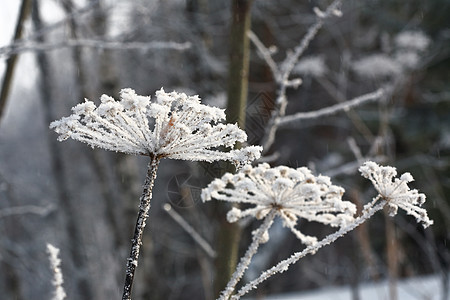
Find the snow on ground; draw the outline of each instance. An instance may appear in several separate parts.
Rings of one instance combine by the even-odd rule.
[[[330,300],[351,300],[355,299],[368,300],[389,300],[389,289],[387,281],[381,281],[376,283],[367,283],[359,285],[359,298],[353,298],[351,287],[347,286],[341,287],[328,287],[312,291],[274,295],[270,295],[265,297],[253,298],[247,298],[247,300]],[[436,275],[431,276],[415,277],[399,281],[397,290],[398,292],[398,300],[443,300],[443,285],[442,276]]]

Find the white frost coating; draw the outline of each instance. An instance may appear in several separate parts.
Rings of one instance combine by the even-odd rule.
[[[327,67],[326,67],[324,58],[321,56],[309,56],[300,60],[296,65],[293,70],[293,73],[304,75],[307,75],[315,77],[319,77],[324,76],[327,72]]]
[[[49,255],[50,264],[53,274],[53,279],[52,283],[54,288],[55,288],[52,300],[62,300],[66,298],[66,294],[64,289],[62,285],[64,281],[60,266],[61,262],[61,261],[58,256],[59,256],[59,249],[50,244],[47,244],[47,251]]]
[[[237,142],[245,142],[248,136],[236,124],[224,124],[218,123],[225,119],[225,111],[221,109],[201,104],[199,96],[188,96],[183,93],[172,92],[168,94],[162,89],[156,93],[156,101],[151,102],[150,97],[137,95],[133,89],[123,89],[120,94],[122,100],[116,101],[111,97],[104,94],[101,98],[101,103],[97,108],[93,102],[87,100],[71,109],[74,114],[51,123],[50,128],[54,129],[59,135],[58,140],[62,141],[71,138],[88,144],[93,147],[130,154],[155,155],[161,158],[166,158],[201,161],[229,160],[238,165],[244,164],[259,158],[262,147],[252,146],[228,152],[217,150],[218,147],[224,146],[230,148]]]
[[[396,46],[400,48],[418,51],[423,51],[427,49],[430,43],[430,39],[423,33],[419,31],[406,31],[399,33],[395,38],[395,42]]]
[[[378,199],[380,197],[386,201],[389,208],[389,216],[395,216],[399,207],[406,211],[406,213],[415,217],[417,221],[422,223],[423,227],[425,228],[433,224],[433,221],[428,218],[427,211],[421,207],[427,198],[423,193],[419,193],[416,189],[411,190],[407,184],[413,181],[414,179],[410,173],[405,173],[398,178],[394,178],[397,174],[396,168],[388,166],[380,166],[374,162],[368,161],[359,168],[362,176],[370,180],[379,194]]]
[[[386,55],[382,54],[376,54],[363,58],[355,62],[352,67],[356,73],[360,76],[367,78],[380,78],[398,75],[402,72],[402,66],[395,60]]]
[[[216,179],[203,189],[201,197],[205,201],[215,199],[229,202],[251,204],[255,206],[244,209],[233,208],[227,216],[229,222],[235,222],[240,219],[249,216],[259,219],[265,218],[270,211],[275,209],[278,216],[283,220],[284,226],[288,227],[302,242],[308,245],[313,244],[317,239],[302,234],[294,228],[299,217],[311,221],[315,221],[335,227],[344,226],[353,221],[353,216],[356,211],[354,204],[341,199],[344,192],[343,188],[333,185],[327,176],[314,176],[309,169],[303,167],[295,169],[284,166],[280,166],[272,168],[267,164],[263,163],[255,167],[248,165],[244,166],[236,175],[226,174],[220,179]]]
[[[410,69],[415,69],[420,63],[420,59],[421,59],[419,55],[416,51],[404,50],[400,50],[402,51],[397,51],[395,54],[395,59],[402,67],[402,68],[407,70]]]

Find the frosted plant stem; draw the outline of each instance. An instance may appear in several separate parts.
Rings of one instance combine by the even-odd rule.
[[[237,284],[242,277],[244,273],[247,269],[250,263],[253,256],[254,256],[263,240],[264,234],[266,234],[268,230],[271,226],[276,215],[276,209],[272,209],[268,215],[264,219],[264,221],[253,236],[253,239],[251,244],[248,248],[245,254],[241,259],[236,269],[226,287],[222,292],[218,300],[225,300],[229,299]]]
[[[329,235],[319,242],[313,245],[306,247],[303,251],[295,253],[287,259],[280,262],[273,267],[265,271],[256,279],[250,282],[240,289],[237,294],[232,296],[230,300],[236,300],[258,286],[259,284],[276,274],[286,271],[291,264],[295,263],[302,258],[309,254],[312,254],[321,248],[334,242],[363,223],[371,217],[378,211],[382,210],[386,203],[386,201],[382,200],[378,204],[374,205],[378,200],[378,198],[369,204],[366,205],[361,216],[355,219],[355,221],[349,225],[342,228],[334,233]]]
[[[146,225],[146,221],[149,215],[150,203],[152,196],[152,191],[155,179],[156,179],[157,171],[160,160],[158,156],[151,155],[151,161],[149,162],[148,169],[140,201],[139,210],[134,232],[130,254],[127,260],[126,275],[122,300],[131,300],[131,292],[136,268],[137,268],[140,250],[142,243],[143,232]]]

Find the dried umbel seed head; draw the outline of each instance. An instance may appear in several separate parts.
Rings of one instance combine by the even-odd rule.
[[[250,216],[260,219],[266,218],[270,211],[275,210],[277,215],[283,220],[284,225],[290,229],[304,244],[313,244],[317,238],[304,235],[295,228],[298,218],[314,221],[333,226],[344,226],[353,221],[353,216],[356,211],[356,207],[348,201],[342,201],[343,188],[333,185],[327,176],[314,176],[309,169],[304,167],[295,169],[284,166],[271,168],[268,164],[261,164],[255,167],[248,165],[242,168],[239,173],[234,175],[227,173],[220,179],[216,179],[206,188],[202,192],[202,200],[207,201],[213,199],[255,205],[247,209],[232,208],[227,215],[228,221],[235,222],[244,217]]]
[[[418,222],[422,223],[423,227],[425,228],[433,224],[433,221],[428,218],[427,211],[420,207],[424,204],[426,197],[423,193],[419,193],[416,189],[410,189],[407,184],[415,180],[410,173],[405,173],[400,176],[400,178],[394,178],[397,174],[396,168],[388,166],[381,166],[374,162],[368,161],[359,168],[362,176],[370,180],[379,194],[378,197],[384,199],[387,203],[390,216],[396,215],[399,207],[406,211],[406,213],[415,217]]]
[[[217,150],[221,147],[231,148],[238,142],[245,142],[248,136],[236,124],[225,124],[219,123],[225,119],[225,111],[221,109],[201,104],[199,96],[188,96],[183,93],[172,92],[168,94],[162,89],[156,93],[156,98],[154,102],[150,101],[150,97],[137,95],[133,89],[123,89],[120,94],[121,100],[116,102],[112,97],[103,95],[99,106],[88,100],[72,108],[73,114],[51,123],[50,128],[54,129],[59,135],[58,140],[62,141],[71,138],[88,144],[93,147],[131,154],[152,155],[164,158],[199,161],[206,161],[227,160],[239,165],[247,163],[255,159],[259,158],[262,148],[257,146],[246,147],[238,150],[226,151]]]

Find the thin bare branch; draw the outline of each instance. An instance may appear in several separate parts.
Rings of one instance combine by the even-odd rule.
[[[198,233],[197,232],[193,227],[189,225],[189,223],[184,220],[181,215],[180,215],[174,210],[173,210],[171,205],[166,203],[163,207],[170,217],[180,225],[192,238],[206,253],[210,258],[214,258],[216,257],[216,253],[212,248],[208,242]]]
[[[52,212],[55,208],[53,205],[42,206],[32,205],[24,205],[22,206],[8,207],[0,210],[0,218],[17,215],[28,214],[37,214],[35,215],[45,216]]]
[[[84,47],[115,50],[142,50],[144,51],[152,49],[170,49],[182,51],[191,48],[191,43],[189,42],[179,43],[171,41],[155,41],[144,43],[146,42],[123,42],[99,40],[81,39],[70,40],[54,43],[32,43],[30,42],[20,45],[14,47],[8,46],[0,48],[0,56],[9,56],[28,51],[46,51],[55,50],[63,48],[80,47]]]
[[[275,72],[274,77],[278,85],[277,97],[275,101],[275,108],[272,112],[272,114],[267,126],[261,143],[264,149],[262,153],[264,155],[269,150],[275,139],[275,135],[279,125],[279,119],[285,115],[287,103],[286,91],[288,87],[292,87],[297,88],[301,81],[300,79],[289,80],[292,71],[301,56],[322,27],[324,23],[324,20],[334,15],[338,15],[339,10],[338,9],[341,4],[342,0],[334,0],[327,8],[324,12],[317,9],[315,9],[317,20],[308,30],[306,34],[292,53],[288,55],[282,63],[277,67],[271,57],[269,60],[270,52],[255,36],[252,40],[269,66],[272,72]]]
[[[247,34],[249,38],[253,43],[256,47],[259,53],[269,67],[277,83],[279,83],[280,78],[279,73],[280,73],[277,65],[275,61],[273,60],[271,52],[269,50],[251,30]]]
[[[365,103],[378,100],[384,95],[384,89],[378,89],[377,91],[360,96],[348,101],[314,111],[308,112],[301,112],[288,116],[279,118],[278,122],[278,126],[284,126],[291,125],[296,122],[303,120],[310,119],[314,119],[325,116],[334,114],[341,111],[344,111],[356,106],[359,106]]]

